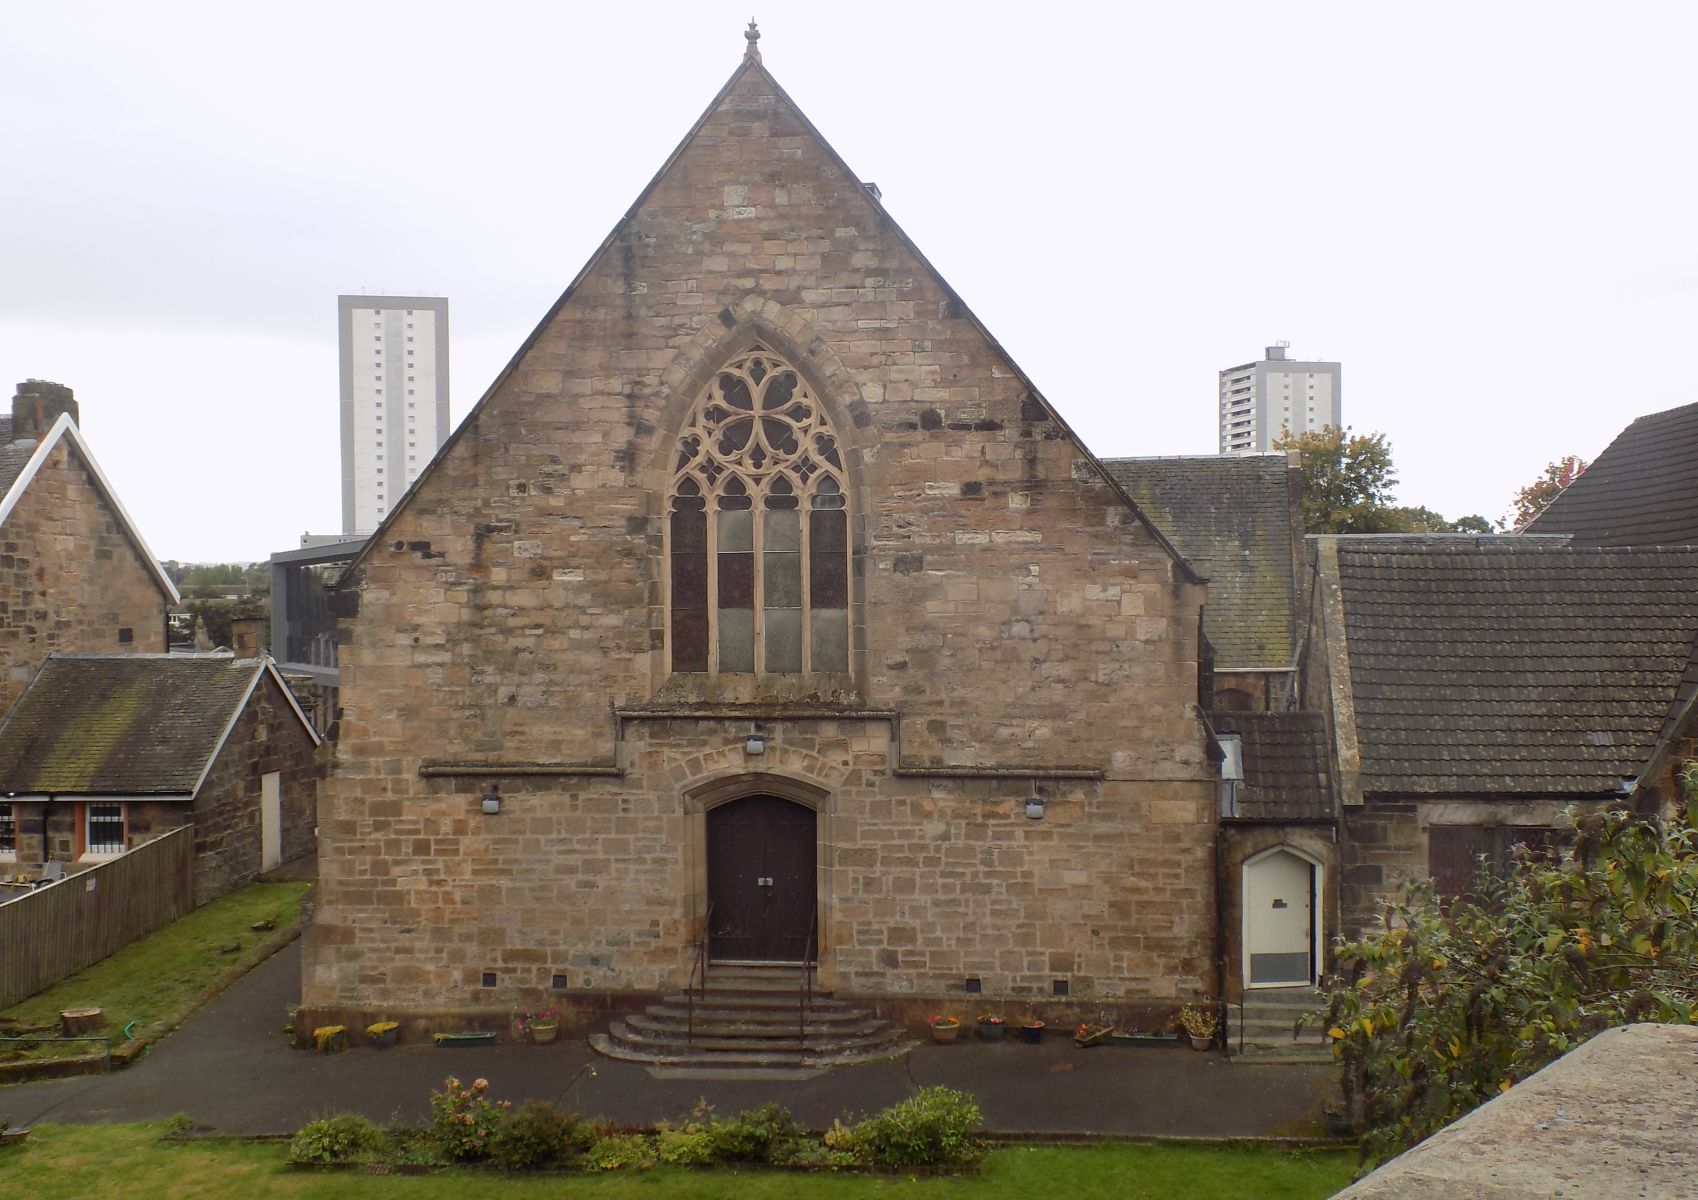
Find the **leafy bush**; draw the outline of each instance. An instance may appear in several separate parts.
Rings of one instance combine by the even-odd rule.
[[[639,1134],[612,1133],[596,1140],[586,1153],[585,1162],[587,1167],[594,1170],[607,1171],[623,1169],[645,1170],[655,1165],[657,1160],[654,1147],[649,1138]]]
[[[781,1162],[786,1159],[798,1135],[798,1129],[789,1111],[779,1104],[770,1102],[708,1126],[706,1131],[711,1137],[716,1161],[732,1163],[741,1162]]]
[[[291,1141],[288,1153],[288,1161],[299,1164],[329,1164],[381,1160],[387,1147],[387,1138],[377,1126],[362,1116],[345,1114],[313,1122],[303,1127]]]
[[[795,1144],[783,1165],[803,1170],[840,1170],[853,1169],[860,1164],[855,1152],[837,1149],[812,1141],[803,1141]]]
[[[657,1136],[657,1153],[660,1162],[673,1166],[696,1167],[710,1165],[716,1161],[716,1144],[712,1129],[694,1126],[664,1130]]]
[[[914,1098],[898,1103],[860,1122],[853,1128],[854,1147],[864,1159],[878,1165],[899,1167],[952,1165],[969,1162],[978,1157],[982,1149],[975,1135],[982,1123],[982,1112],[971,1094],[942,1087],[923,1088]]]
[[[1564,857],[1520,851],[1506,880],[1484,881],[1480,898],[1453,901],[1446,912],[1429,884],[1416,885],[1383,909],[1381,928],[1358,942],[1341,944],[1335,952],[1336,975],[1327,981],[1326,1027],[1343,1070],[1343,1084],[1365,1129],[1363,1156],[1375,1162],[1412,1145],[1605,1028],[1631,1021],[1692,1023],[1698,1002],[1698,792],[1689,769],[1686,819],[1666,826],[1621,813],[1593,814],[1575,822],[1572,852]]]
[[[429,1097],[432,1116],[431,1133],[448,1159],[465,1161],[483,1159],[489,1155],[495,1136],[503,1121],[504,1113],[510,1106],[507,1101],[493,1102],[487,1099],[488,1080],[480,1078],[475,1080],[469,1088],[463,1087],[456,1077],[448,1077],[440,1090]]]
[[[505,1113],[490,1142],[489,1158],[504,1170],[522,1171],[555,1165],[572,1157],[577,1148],[578,1120],[549,1103],[533,1101]]]

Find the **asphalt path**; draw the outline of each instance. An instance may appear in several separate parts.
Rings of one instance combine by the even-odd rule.
[[[161,1120],[183,1112],[201,1126],[236,1135],[285,1134],[318,1117],[344,1111],[417,1125],[429,1120],[428,1097],[448,1076],[489,1079],[492,1097],[516,1101],[544,1098],[567,1110],[642,1126],[685,1117],[703,1101],[723,1115],[771,1100],[786,1105],[802,1124],[816,1128],[878,1110],[933,1084],[965,1089],[977,1096],[991,1130],[1006,1133],[1218,1138],[1314,1135],[1335,1075],[1327,1066],[1253,1065],[1183,1049],[1076,1048],[1064,1036],[1033,1047],[1014,1040],[921,1046],[902,1060],[829,1070],[809,1079],[728,1078],[724,1075],[661,1071],[600,1057],[579,1039],[544,1046],[505,1044],[467,1048],[403,1044],[387,1051],[360,1046],[333,1056],[295,1048],[281,1030],[299,995],[300,945],[296,940],[218,996],[128,1070],[0,1087],[0,1115],[15,1126],[49,1123],[85,1124]]]

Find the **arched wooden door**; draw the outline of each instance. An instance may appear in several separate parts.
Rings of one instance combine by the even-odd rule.
[[[707,812],[707,855],[708,893],[712,906],[711,953],[714,960],[800,962],[807,954],[816,915],[816,814],[812,809],[775,796],[758,794],[726,802]]]

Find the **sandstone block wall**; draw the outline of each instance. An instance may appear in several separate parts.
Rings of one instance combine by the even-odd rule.
[[[1196,715],[1199,606],[1204,596],[995,345],[759,71],[746,71],[464,425],[358,567],[340,649],[343,725],[321,829],[321,909],[307,945],[303,1002],[350,1010],[379,1001],[421,1009],[510,1007],[562,973],[572,989],[651,990],[682,984],[701,920],[701,810],[728,787],[778,792],[818,807],[825,970],[854,992],[935,994],[976,973],[990,990],[1036,993],[1064,976],[1098,995],[1183,995],[1211,987],[1213,786]],[[788,358],[822,401],[843,445],[852,537],[851,670],[827,676],[668,675],[664,515],[679,429],[717,366],[757,341]],[[1016,814],[1031,781],[910,777],[907,768],[1044,768],[1074,765],[1102,776],[1058,781],[1042,824]],[[467,768],[454,778],[420,775],[430,762],[618,765],[622,777],[527,776]],[[750,764],[741,747],[754,719],[763,721],[775,751]],[[501,817],[482,818],[476,796],[493,781],[507,798]]]
[[[252,881],[262,870],[262,778],[270,772],[281,772],[281,856],[284,863],[314,850],[320,764],[317,749],[272,678],[263,676],[203,785],[194,805],[196,904],[203,904]]]
[[[164,652],[166,599],[157,581],[95,485],[89,471],[68,442],[61,440],[0,529],[0,714],[11,707],[48,654],[55,652],[109,653]]]

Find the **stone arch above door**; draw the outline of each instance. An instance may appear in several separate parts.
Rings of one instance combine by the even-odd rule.
[[[835,977],[832,942],[829,935],[836,894],[835,882],[839,819],[833,803],[834,787],[841,784],[843,769],[810,754],[777,746],[768,741],[760,769],[751,771],[741,745],[729,754],[738,762],[699,763],[698,772],[679,787],[679,802],[684,815],[686,875],[690,893],[681,899],[692,941],[691,951],[705,931],[709,899],[708,812],[734,800],[757,795],[775,796],[815,812],[815,890],[819,936],[817,947],[822,985],[829,986]]]

